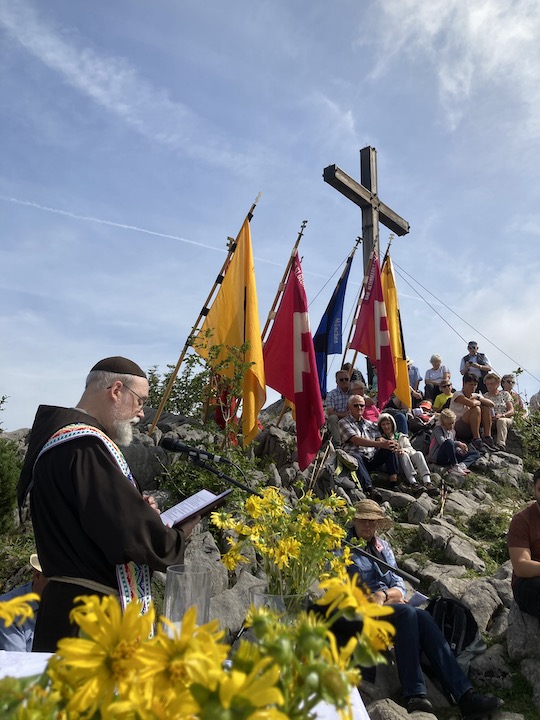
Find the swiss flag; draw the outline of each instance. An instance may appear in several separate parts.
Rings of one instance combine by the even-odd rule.
[[[378,396],[378,408],[383,408],[396,388],[396,379],[388,325],[386,308],[382,289],[379,259],[373,254],[367,283],[358,316],[355,332],[349,347],[360,352],[368,357],[377,370]]]
[[[307,301],[300,261],[295,252],[283,295],[270,333],[263,350],[266,384],[277,391],[296,406],[296,417],[298,460],[299,466],[303,470],[310,464],[321,446],[320,428],[325,422],[312,337],[307,310]]]

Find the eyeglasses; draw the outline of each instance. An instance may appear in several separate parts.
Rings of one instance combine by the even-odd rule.
[[[347,377],[345,378],[340,378],[339,377],[338,382],[349,382],[349,378]]]
[[[515,384],[515,380],[511,379],[503,379],[502,382],[513,384]]]
[[[353,404],[353,407],[357,408],[361,408],[365,407],[365,405],[364,403],[360,404],[361,403],[355,403],[357,404]]]
[[[447,387],[451,387],[451,384],[447,383],[443,384],[441,384],[440,387],[443,388]]]
[[[124,383],[123,382],[124,387],[134,394],[136,397],[138,401],[138,407],[139,409],[143,407],[146,401],[146,399],[142,397],[131,388]]]

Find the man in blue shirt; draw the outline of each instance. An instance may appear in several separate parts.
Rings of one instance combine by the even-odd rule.
[[[0,650],[8,651],[31,652],[38,605],[37,601],[30,604],[34,611],[34,616],[25,620],[24,624],[18,625],[15,621],[7,628],[4,621],[0,619]],[[0,602],[5,601],[31,593],[35,593],[41,596],[42,591],[48,581],[43,575],[37,554],[33,553],[30,558],[30,564],[33,569],[33,575],[31,581],[8,592],[0,596]]]

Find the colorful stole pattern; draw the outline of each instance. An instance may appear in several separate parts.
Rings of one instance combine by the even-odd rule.
[[[136,600],[141,603],[141,613],[147,612],[151,601],[151,580],[149,567],[145,565],[138,565],[132,561],[126,564],[116,566],[116,573],[122,609],[124,610],[129,602]],[[76,423],[65,426],[52,435],[43,447],[37,457],[35,462],[48,450],[64,442],[86,436],[91,436],[99,438],[113,457],[121,471],[135,487],[136,484],[127,462],[118,446],[104,433],[98,428],[81,423]]]

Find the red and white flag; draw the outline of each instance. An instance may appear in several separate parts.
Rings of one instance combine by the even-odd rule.
[[[378,396],[378,408],[383,408],[396,388],[396,379],[385,303],[382,289],[380,267],[378,258],[373,254],[367,283],[358,316],[355,332],[349,347],[362,353],[368,357],[377,370]]]
[[[274,389],[296,406],[296,415],[298,462],[302,471],[310,464],[321,446],[320,427],[324,424],[325,419],[319,385],[315,355],[307,310],[308,305],[300,262],[297,253],[295,253],[283,295],[270,333],[263,350],[266,384]]]

